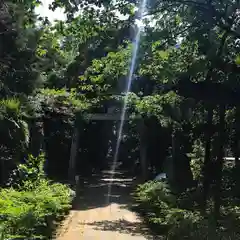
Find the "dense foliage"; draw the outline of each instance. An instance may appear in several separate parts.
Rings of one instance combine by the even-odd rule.
[[[177,195],[176,192],[172,192],[168,184],[163,182],[158,182],[150,181],[141,185],[136,189],[135,196],[136,204],[135,209],[142,214],[149,226],[162,237],[167,237],[167,239],[240,239],[239,224],[239,207],[231,205],[231,203],[223,207],[223,216],[217,225],[212,216],[211,213],[203,216],[199,207],[199,195],[200,193],[195,190],[188,191]]]
[[[49,6],[53,11],[57,8],[64,8],[66,15],[66,20],[51,22],[45,17],[36,15],[35,10],[42,2],[38,0],[26,0],[22,1],[8,0],[0,2],[0,153],[1,211],[0,216],[6,225],[12,223],[12,228],[6,227],[9,235],[27,233],[29,238],[34,231],[40,234],[45,223],[44,214],[55,215],[62,211],[68,203],[68,190],[65,186],[52,184],[46,179],[65,180],[76,175],[91,175],[92,170],[100,170],[110,164],[114,154],[117,136],[118,121],[91,120],[88,114],[119,114],[126,99],[128,120],[124,127],[119,154],[119,159],[123,162],[122,166],[141,176],[144,181],[151,179],[156,173],[165,171],[171,186],[168,192],[162,184],[150,183],[142,186],[138,191],[139,197],[147,210],[154,215],[149,218],[161,225],[177,227],[172,218],[182,218],[180,228],[191,223],[195,232],[195,221],[218,234],[218,225],[234,208],[238,208],[239,161],[240,153],[239,148],[240,130],[238,124],[240,118],[239,101],[240,45],[239,18],[240,1],[236,0],[148,0],[139,23],[139,1],[129,0],[86,0],[82,1],[56,0]],[[178,196],[186,193],[192,188],[197,194],[198,205],[190,211],[177,204]],[[132,81],[130,93],[125,93],[133,51],[136,47],[136,37],[141,26],[142,31]],[[41,152],[45,153],[46,163],[35,166],[33,161]],[[37,224],[28,228],[24,219],[27,215]],[[212,224],[205,223],[202,218],[211,215],[214,220]],[[35,206],[34,203],[43,196],[45,191],[49,197]],[[38,172],[43,169],[48,178],[38,176]],[[225,156],[233,157],[234,161],[226,161]],[[60,190],[65,193],[64,197],[59,197]],[[178,195],[170,198],[170,192]],[[18,204],[24,207],[18,210]]]
[[[43,167],[44,161],[44,156],[41,155],[38,157],[29,156],[28,161],[24,164],[20,164],[17,169],[14,170],[11,175],[10,182],[11,188],[2,189],[0,192],[0,209],[1,215],[0,215],[2,231],[1,232],[5,239],[47,239],[52,236],[56,224],[54,221],[61,219],[71,207],[70,203],[73,196],[70,189],[65,185],[57,183],[53,183],[45,178]]]

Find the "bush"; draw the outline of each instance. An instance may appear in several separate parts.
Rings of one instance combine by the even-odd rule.
[[[223,239],[232,239],[236,240],[240,238],[239,224],[240,220],[240,213],[239,208],[225,208],[225,214],[221,220],[217,223],[213,220],[211,215],[203,217],[197,209],[195,205],[196,203],[196,196],[198,196],[198,191],[189,191],[178,196],[172,193],[168,184],[163,182],[150,181],[144,184],[139,185],[134,195],[137,205],[137,209],[142,215],[151,228],[157,233],[165,237],[169,240],[188,239],[195,240],[210,239],[214,240]],[[185,197],[189,197],[189,201],[186,201]]]
[[[156,210],[162,210],[166,207],[171,206],[175,206],[176,204],[176,199],[172,192],[171,192],[169,187],[167,183],[164,182],[150,181],[146,183],[138,186],[135,193],[135,198],[137,202],[138,204],[139,202],[139,207],[143,207],[143,209]]]
[[[193,223],[198,222],[200,215],[196,213],[178,208],[178,204],[177,197],[172,193],[168,184],[164,182],[150,181],[138,187],[135,193],[135,198],[138,205],[138,209],[145,217],[147,221],[154,229],[156,231],[160,233],[168,234],[172,229],[178,225]]]
[[[63,217],[69,209],[72,198],[72,192],[68,186],[62,184],[50,182],[44,175],[43,167],[44,159],[42,154],[40,157],[36,158],[30,157],[28,163],[19,165],[17,169],[13,172],[11,180],[12,186],[9,188],[0,190],[0,224],[3,228],[4,239],[12,239],[49,239],[54,229],[55,221]]]
[[[46,180],[42,180],[38,187],[32,191],[18,191],[12,188],[8,189],[4,189],[0,191],[0,213],[1,211],[0,219],[4,227],[4,232],[10,239],[17,236],[23,239],[44,239],[44,237],[50,236],[54,226],[51,226],[52,222],[65,214],[70,207],[71,197],[70,189],[66,186],[61,184],[53,184]]]
[[[39,157],[34,157],[31,155],[28,156],[28,158],[24,164],[19,164],[15,170],[11,173],[8,183],[8,185],[14,188],[14,189],[25,190],[29,190],[33,189],[39,185],[42,179],[45,179],[44,166],[45,157],[43,153],[38,156]]]

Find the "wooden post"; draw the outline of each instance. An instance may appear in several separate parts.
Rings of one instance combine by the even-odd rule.
[[[69,166],[68,171],[68,177],[71,183],[75,181],[75,175],[76,159],[78,147],[78,145],[79,131],[77,126],[75,126],[74,129],[72,139],[71,149],[70,154]]]
[[[43,122],[34,119],[30,124],[29,130],[30,134],[30,139],[28,149],[29,147],[29,152],[35,157],[37,157],[39,155],[43,148],[43,140],[44,136],[43,127]]]

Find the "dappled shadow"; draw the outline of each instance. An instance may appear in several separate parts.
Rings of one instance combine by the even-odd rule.
[[[110,240],[114,236],[121,239],[140,239],[157,240],[158,238],[152,236],[148,229],[141,222],[135,214],[131,212],[129,208],[131,205],[131,194],[134,182],[133,178],[122,172],[116,172],[113,177],[110,171],[105,171],[101,173],[94,174],[89,178],[80,178],[76,194],[73,205],[73,210],[61,230],[59,236],[67,237],[65,239],[80,239],[76,236],[82,236],[83,233],[86,239],[91,238],[96,235],[101,236],[101,239],[110,237]],[[111,193],[109,196],[109,186],[111,183]]]
[[[143,236],[147,239],[155,239],[149,234],[148,233],[148,229],[145,227],[139,222],[132,222],[125,220],[121,219],[123,220],[110,221],[104,220],[106,221],[98,221],[90,223],[84,223],[93,227],[93,229],[103,231],[112,231],[127,234],[134,236]]]
[[[73,210],[87,210],[89,209],[105,207],[113,203],[119,204],[123,208],[128,205],[131,200],[131,196],[130,196],[132,188],[132,178],[128,176],[121,172],[116,172],[113,179],[111,179],[112,176],[110,171],[104,171],[100,174],[94,174],[88,178],[80,178],[78,186],[76,190],[76,196],[73,203]],[[109,189],[111,183],[111,192],[109,195]]]

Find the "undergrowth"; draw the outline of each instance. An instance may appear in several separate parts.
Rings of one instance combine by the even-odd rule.
[[[71,204],[72,196],[70,188],[66,185],[52,182],[45,177],[43,169],[44,156],[42,154],[37,158],[30,156],[28,160],[25,164],[21,164],[12,174],[9,183],[9,187],[0,190],[0,223],[1,227],[0,234],[0,240],[5,239],[24,239],[28,240],[43,239],[50,239],[54,229],[56,221],[61,219],[69,209]]]
[[[152,230],[160,236],[161,236],[165,239],[172,240],[184,239],[199,240],[209,239],[214,240],[218,240],[232,239],[236,240],[240,239],[240,231],[239,227],[240,221],[240,207],[228,205],[222,207],[222,217],[217,223],[214,220],[210,211],[203,216],[201,213],[199,205],[197,201],[199,196],[198,189],[189,190],[180,194],[174,194],[166,182],[150,181],[144,184],[139,185],[134,194],[136,202],[136,209],[143,217]]]

